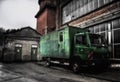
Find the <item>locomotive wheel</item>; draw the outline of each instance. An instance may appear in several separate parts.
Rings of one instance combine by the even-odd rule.
[[[73,62],[72,67],[72,71],[75,73],[79,73],[80,69],[80,64],[77,62]]]
[[[51,64],[50,59],[51,58],[47,58],[45,62],[44,66],[49,67],[50,67]]]

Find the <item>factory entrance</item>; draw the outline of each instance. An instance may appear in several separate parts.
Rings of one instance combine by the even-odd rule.
[[[16,44],[15,47],[15,61],[21,61],[22,59],[22,45],[20,44]]]
[[[37,61],[37,45],[32,45],[31,50],[31,61]]]

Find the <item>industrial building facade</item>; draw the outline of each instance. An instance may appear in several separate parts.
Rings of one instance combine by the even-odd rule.
[[[68,24],[68,25],[75,26],[81,28],[88,29],[91,31],[89,32],[100,34],[104,36],[106,38],[109,50],[110,50],[112,60],[113,59],[120,59],[120,52],[119,54],[120,48],[120,38],[119,40],[120,34],[119,35],[120,29],[120,1],[118,0],[39,0],[40,9],[36,16],[35,16],[37,19],[37,31],[43,35],[55,30],[57,30],[63,28]]]

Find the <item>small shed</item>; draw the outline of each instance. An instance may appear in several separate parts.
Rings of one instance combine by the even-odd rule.
[[[39,43],[41,35],[35,30],[33,28],[29,27],[25,27],[23,28],[22,28],[18,30],[6,33],[5,36],[5,41],[4,41],[5,43],[3,52],[4,52],[3,56],[3,60],[6,61],[38,61],[40,60],[40,56],[39,49],[40,51],[39,47],[40,49]]]

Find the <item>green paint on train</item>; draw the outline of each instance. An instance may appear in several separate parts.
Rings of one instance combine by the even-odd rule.
[[[46,65],[50,65],[50,61],[59,61],[61,63],[68,62],[72,68],[74,72],[78,72],[79,71],[81,66],[85,65],[89,66],[93,65],[98,66],[102,65],[102,66],[107,64],[107,59],[109,58],[108,51],[105,39],[104,40],[103,36],[97,34],[93,34],[86,30],[71,26],[68,26],[68,27],[61,29],[45,35],[41,37],[40,44],[40,53],[43,59],[47,61]]]

